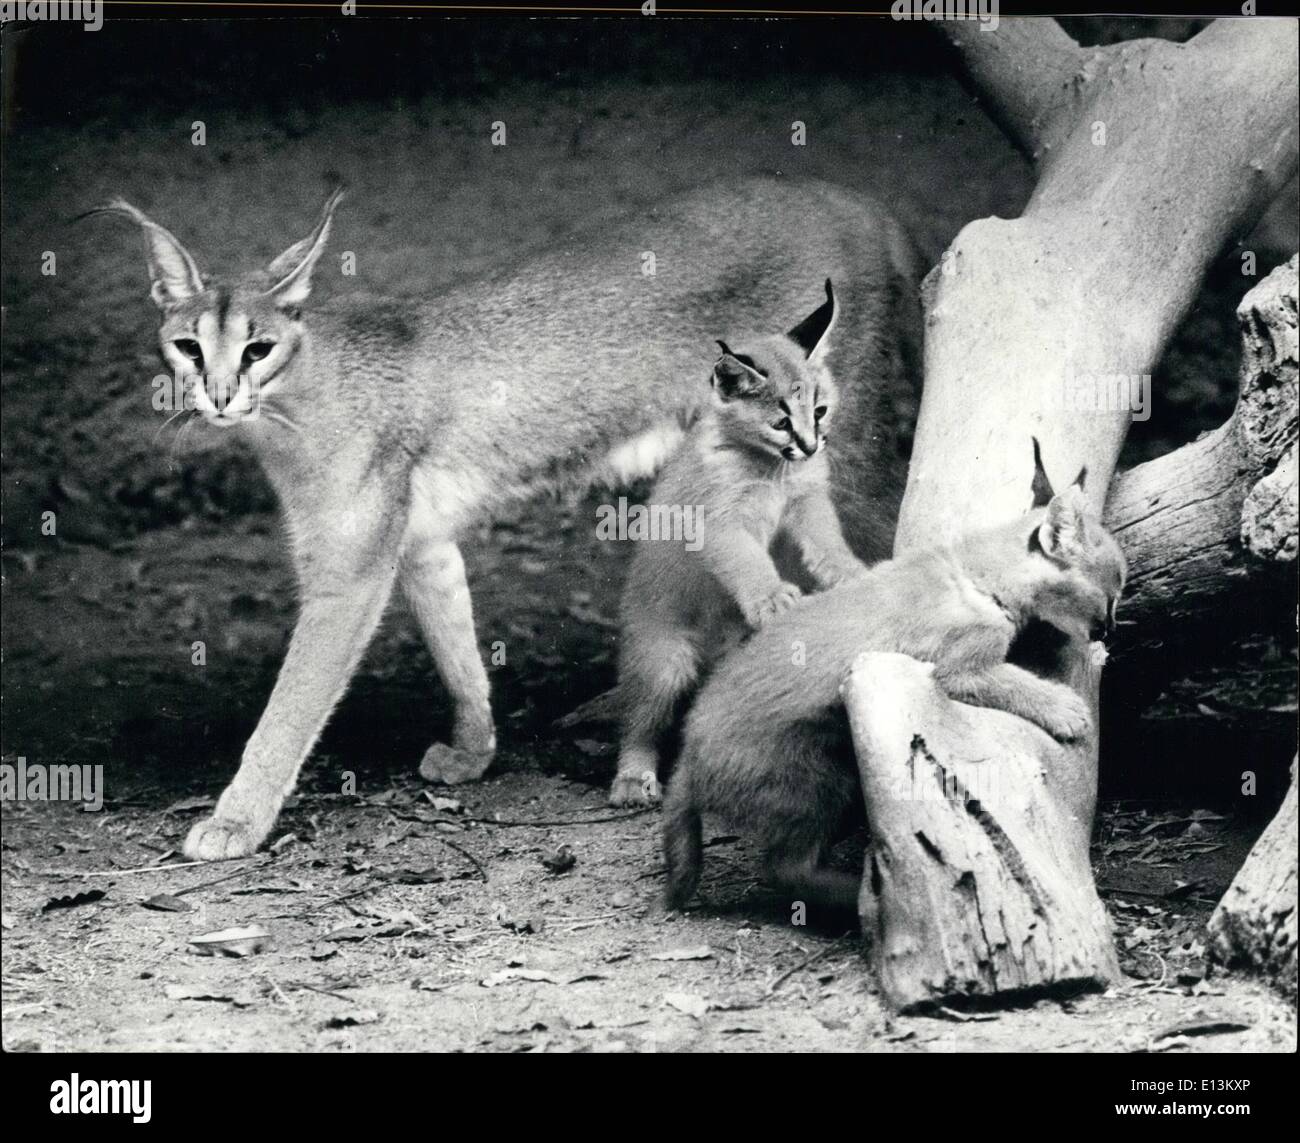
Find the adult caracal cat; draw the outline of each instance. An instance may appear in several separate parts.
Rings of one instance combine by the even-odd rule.
[[[887,555],[896,505],[896,409],[916,348],[915,274],[910,248],[900,228],[871,200],[827,185],[760,178],[717,184],[654,205],[627,221],[596,228],[432,297],[398,300],[349,295],[304,311],[341,193],[331,194],[314,229],[259,272],[227,282],[202,277],[193,257],[170,232],[123,200],[97,209],[129,217],[143,230],[163,357],[193,380],[194,401],[208,422],[243,433],[279,494],[300,586],[300,614],[279,677],[234,777],[210,817],[193,826],[183,849],[192,859],[239,857],[259,847],[376,628],[395,582],[402,587],[454,703],[452,743],[431,746],[419,769],[429,781],[458,782],[481,776],[496,749],[487,674],[480,660],[458,536],[500,502],[561,481],[616,480],[651,471],[674,445],[703,396],[695,370],[719,331],[777,329],[791,298],[811,295],[829,276],[842,285],[840,333],[828,364],[841,381],[840,433],[847,446],[833,485],[853,550],[866,559]]]

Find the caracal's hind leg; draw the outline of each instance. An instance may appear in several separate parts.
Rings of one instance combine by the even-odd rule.
[[[619,692],[622,709],[622,735],[617,770],[609,795],[610,804],[618,806],[653,804],[661,799],[658,769],[661,748],[674,729],[682,704],[699,677],[699,653],[688,633],[675,629],[651,631],[632,629],[625,632],[620,664]]]

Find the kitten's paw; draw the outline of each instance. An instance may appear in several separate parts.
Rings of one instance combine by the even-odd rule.
[[[801,600],[802,592],[795,584],[782,583],[777,589],[757,603],[753,609],[753,622],[756,627],[762,627],[776,616],[788,610]]]
[[[609,802],[611,806],[620,807],[648,806],[658,804],[662,799],[662,789],[654,773],[647,771],[640,774],[636,773],[616,774],[609,792]]]
[[[1033,721],[1059,741],[1075,741],[1085,738],[1091,730],[1092,720],[1089,705],[1073,691],[1065,686],[1055,687],[1050,705],[1038,712]]]
[[[224,817],[216,814],[193,825],[182,847],[183,855],[192,860],[209,861],[242,857],[254,853],[265,839],[268,830],[256,828],[252,823]]]
[[[419,766],[419,775],[427,782],[451,785],[477,780],[488,768],[494,757],[493,751],[474,751],[464,750],[442,743],[436,743],[428,749]]]

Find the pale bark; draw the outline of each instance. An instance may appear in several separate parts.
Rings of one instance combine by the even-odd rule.
[[[1237,310],[1243,341],[1239,402],[1229,422],[1191,444],[1128,471],[1113,483],[1104,518],[1123,546],[1131,569],[1121,613],[1120,655],[1202,639],[1208,619],[1224,638],[1244,629],[1262,630],[1267,617],[1294,611],[1293,585],[1297,543],[1296,451],[1297,428],[1297,258],[1290,259],[1247,293]],[[1139,653],[1138,667],[1151,669]]]

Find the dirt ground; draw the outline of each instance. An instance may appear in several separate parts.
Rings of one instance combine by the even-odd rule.
[[[857,934],[797,926],[758,881],[756,858],[742,838],[710,837],[701,905],[683,916],[663,910],[657,814],[610,811],[603,799],[616,745],[605,727],[556,734],[549,717],[570,707],[569,676],[579,673],[584,689],[610,672],[619,553],[593,539],[585,506],[532,505],[491,527],[475,551],[470,582],[483,584],[481,634],[524,649],[500,668],[497,694],[506,745],[489,781],[452,790],[424,787],[412,771],[426,743],[445,729],[436,684],[408,617],[390,617],[264,855],[223,865],[185,866],[176,851],[194,816],[210,806],[269,689],[293,608],[275,529],[262,519],[241,522],[233,554],[229,526],[149,533],[110,552],[86,545],[39,558],[10,578],[6,592],[61,617],[47,625],[6,612],[6,669],[25,681],[6,693],[6,727],[33,757],[102,762],[110,800],[98,815],[40,802],[4,804],[4,1047],[10,1050],[127,1049],[414,1050],[1269,1051],[1295,1048],[1291,1007],[1254,984],[1206,974],[1202,928],[1259,825],[1171,799],[1109,802],[1098,830],[1094,861],[1130,979],[1104,994],[1045,1000],[989,1018],[889,1017],[868,978]],[[252,926],[267,932],[269,945],[249,956],[201,955],[192,938]],[[191,638],[202,632],[214,652],[206,669],[189,668]],[[860,861],[860,841],[838,856]]]
[[[1128,977],[1105,994],[1043,1000],[1001,1013],[890,1017],[870,984],[856,934],[794,925],[761,884],[744,838],[711,838],[701,905],[682,916],[662,909],[657,814],[611,811],[603,800],[616,746],[607,726],[559,733],[551,720],[613,682],[616,602],[627,552],[594,538],[594,498],[533,503],[483,526],[465,545],[482,644],[508,648],[492,679],[503,750],[487,781],[454,790],[424,788],[413,771],[425,747],[447,731],[448,709],[408,616],[395,606],[263,855],[215,866],[179,865],[179,841],[228,778],[273,682],[294,616],[292,580],[268,489],[249,459],[220,434],[175,436],[149,402],[159,368],[137,237],[116,228],[67,227],[69,215],[118,193],[165,221],[209,264],[246,267],[268,259],[307,229],[329,178],[352,186],[332,247],[355,252],[365,288],[423,294],[602,213],[633,209],[677,188],[745,170],[809,174],[881,192],[934,257],[967,219],[1016,213],[1030,190],[1029,172],[956,84],[942,73],[647,84],[610,78],[574,85],[504,84],[485,94],[153,114],[91,100],[84,114],[20,117],[4,144],[3,759],[104,765],[107,803],[96,815],[63,804],[3,804],[3,1042],[5,1050],[433,1050],[1294,1051],[1294,1007],[1252,983],[1206,972],[1201,928],[1269,814],[1234,798],[1240,755],[1221,758],[1221,776],[1183,793],[1175,744],[1239,727],[1263,770],[1281,776],[1294,748],[1294,633],[1259,641],[1259,686],[1228,713],[1203,702],[1206,683],[1185,679],[1149,727],[1147,788],[1109,787],[1093,855]],[[1236,350],[1231,311],[1244,288],[1228,251],[1166,362],[1167,413],[1133,437],[1130,462],[1187,440],[1231,409]],[[1294,189],[1257,235],[1261,276],[1295,250]],[[249,926],[266,930],[242,955],[202,955],[194,937]],[[808,121],[814,146],[790,148],[791,119]],[[509,148],[487,146],[489,123],[511,123]],[[191,120],[207,119],[208,145],[190,145]],[[43,510],[58,512],[57,536],[39,534]],[[58,252],[57,276],[38,273],[43,251]],[[351,288],[324,274],[321,294]],[[192,664],[193,641],[205,642],[205,665]]]

